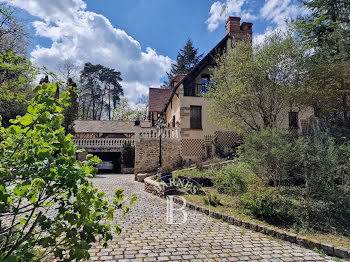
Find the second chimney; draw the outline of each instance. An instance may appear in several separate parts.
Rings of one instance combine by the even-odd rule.
[[[251,23],[243,22],[242,25],[240,24],[241,18],[239,17],[234,17],[230,16],[227,21],[226,24],[226,29],[227,35],[236,39],[237,40],[241,40],[245,39],[249,36],[252,37],[252,28],[253,24]]]

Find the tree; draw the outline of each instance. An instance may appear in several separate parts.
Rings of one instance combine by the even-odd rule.
[[[24,55],[26,54],[29,41],[29,34],[25,31],[20,23],[15,19],[14,14],[14,9],[6,7],[4,3],[0,3],[0,53],[8,52],[12,52],[18,55]]]
[[[115,109],[117,103],[120,99],[120,97],[123,93],[123,90],[119,82],[121,81],[121,73],[112,69],[105,67],[101,65],[94,65],[90,63],[86,63],[83,70],[81,71],[80,80],[81,84],[80,89],[80,99],[79,99],[82,110],[82,118],[87,119],[98,120],[102,118],[104,109],[108,112],[109,119],[111,119],[111,113],[112,109],[111,102],[112,102]]]
[[[97,120],[98,115],[97,106],[97,101],[101,98],[102,88],[100,80],[100,77],[102,69],[102,65],[94,65],[90,63],[86,63],[83,70],[81,72],[80,79],[81,85],[82,91],[81,89],[82,99],[82,119],[88,119]]]
[[[350,6],[348,1],[340,0],[305,0],[301,2],[309,11],[307,15],[298,19],[294,23],[294,27],[300,39],[305,46],[311,50],[309,70],[309,84],[312,88],[314,100],[313,101],[317,116],[324,118],[336,125],[348,128],[350,128],[350,105],[349,101],[350,89],[349,77],[350,71]]]
[[[247,130],[260,130],[266,128],[271,128],[278,127],[285,116],[288,109],[298,110],[302,110],[304,106],[303,96],[298,95],[305,91],[303,86],[304,61],[303,56],[304,52],[303,47],[292,38],[292,36],[279,33],[275,33],[264,40],[263,44],[252,47],[250,40],[237,42],[232,50],[228,53],[223,55],[217,59],[218,66],[213,70],[213,83],[205,96],[209,100],[211,107],[209,114],[212,120],[222,127],[229,128],[234,128],[239,131]]]
[[[134,106],[134,107],[130,105],[128,99],[124,97],[120,101],[113,113],[113,119],[116,120],[131,120],[129,121],[138,120],[146,120],[147,116],[147,108],[143,106],[137,106],[139,105]]]
[[[16,56],[11,52],[0,54],[0,114],[2,117],[3,126],[8,127],[10,124],[9,120],[14,118],[18,115],[22,115],[25,113],[28,101],[32,98],[32,88],[31,83],[34,79],[38,70],[30,63],[26,57]]]
[[[309,48],[313,48],[313,59],[317,59],[320,62],[324,62],[339,63],[350,60],[350,19],[349,15],[350,11],[350,6],[347,0],[302,0],[302,3],[309,11],[307,15],[299,18],[294,22],[295,28],[300,38]]]
[[[198,55],[198,48],[194,48],[192,40],[189,37],[186,42],[185,46],[178,52],[177,57],[176,63],[173,63],[171,67],[170,72],[167,73],[169,83],[177,74],[186,74],[190,72],[192,68],[196,66],[199,62],[203,56],[203,54]]]
[[[55,98],[57,85],[45,83],[34,88],[36,96],[31,102],[25,115],[12,121],[12,125],[6,129],[0,125],[0,214],[1,219],[0,230],[0,261],[42,261],[47,255],[53,255],[61,261],[76,261],[89,259],[88,251],[94,242],[103,241],[106,247],[108,241],[112,239],[112,225],[118,234],[120,229],[113,218],[116,209],[121,209],[124,214],[130,209],[124,203],[123,189],[116,189],[112,202],[108,201],[105,193],[97,190],[88,179],[94,177],[97,169],[93,166],[101,162],[98,158],[88,154],[85,162],[76,161],[77,150],[72,141],[72,135],[66,135],[62,124],[63,118],[62,107],[69,105],[69,92],[61,92],[59,99]],[[137,196],[132,196],[130,201],[131,205]]]
[[[107,88],[108,100],[108,104],[106,104],[106,108],[108,112],[108,117],[110,121],[112,118],[112,113],[113,109],[112,108],[111,103],[112,101],[114,110],[117,106],[117,104],[120,100],[120,96],[123,95],[123,90],[121,84],[118,82],[122,81],[121,74],[120,72],[116,71],[113,69],[107,68],[103,68],[102,74],[101,76],[101,80],[103,83],[106,90]]]
[[[79,72],[79,67],[75,60],[71,59],[65,59],[57,65],[57,69],[59,73],[61,80],[63,80],[65,83],[69,79],[71,78],[74,82],[77,80]]]
[[[78,113],[79,107],[78,100],[78,96],[77,83],[73,82],[72,78],[69,78],[67,84],[67,88],[66,88],[68,92],[70,97],[69,106],[64,109],[63,113],[64,117],[63,126],[64,127],[67,134],[74,134],[74,121],[78,119]]]

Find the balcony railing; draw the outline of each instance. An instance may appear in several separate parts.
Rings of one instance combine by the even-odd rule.
[[[86,148],[84,149],[91,148],[121,148],[127,143],[135,144],[134,143],[134,139],[108,138],[95,138],[93,139],[74,139],[74,143],[80,148]]]
[[[207,86],[204,84],[195,84],[187,88],[187,90],[185,90],[185,96],[189,96],[200,97],[207,91]]]
[[[135,133],[135,139],[141,139],[145,140],[150,139],[157,139],[160,137],[161,131],[156,128],[139,128]],[[181,138],[180,133],[180,128],[165,128],[162,133],[162,139],[169,140],[174,140],[179,139]]]

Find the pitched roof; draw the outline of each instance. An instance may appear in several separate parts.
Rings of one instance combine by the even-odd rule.
[[[170,80],[172,81],[170,82],[179,82],[184,78],[186,77],[186,74],[178,74]]]
[[[195,72],[205,64],[209,62],[208,61],[212,60],[215,55],[217,54],[218,50],[219,50],[226,46],[225,45],[229,36],[230,35],[226,35],[207,55],[186,75],[182,78],[180,82],[178,82],[176,86],[173,88],[168,100],[166,102],[164,106],[161,111],[162,112],[164,112],[167,108],[170,103],[170,102],[177,90],[180,85],[184,82]]]
[[[74,121],[74,129],[76,133],[133,133],[135,132],[134,127],[135,129],[135,121],[119,120],[78,120]],[[141,121],[140,124],[141,127],[150,127],[150,122],[148,121]]]
[[[172,91],[172,89],[162,88],[149,88],[149,111],[152,112],[161,112],[168,101],[169,98]]]

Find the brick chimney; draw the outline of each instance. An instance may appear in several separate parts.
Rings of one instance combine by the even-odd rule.
[[[229,36],[234,39],[239,41],[240,40],[246,39],[248,37],[252,37],[252,28],[253,24],[251,23],[243,22],[242,25],[240,24],[241,18],[239,17],[234,17],[230,16],[227,21],[226,24],[226,31]]]

